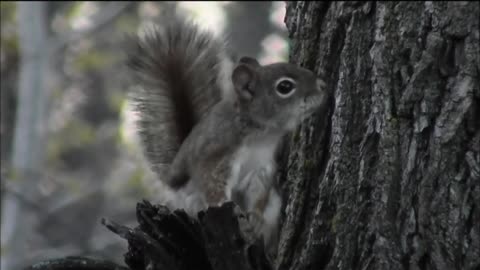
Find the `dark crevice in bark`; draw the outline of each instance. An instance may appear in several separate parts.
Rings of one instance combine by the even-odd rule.
[[[312,56],[306,59],[305,67],[315,71],[318,67],[318,58],[319,50],[317,50],[315,45],[320,43],[322,33],[320,29],[322,29],[322,25],[326,14],[329,10],[330,2],[320,2],[316,3],[316,7],[314,12],[318,15],[313,18],[314,22],[312,22],[312,26],[319,30],[316,33],[315,37],[311,40],[312,47],[310,50],[313,54]]]
[[[327,163],[330,158],[329,146],[331,142],[331,130],[332,128],[330,118],[331,120],[332,113],[334,109],[334,99],[330,98],[328,102],[329,106],[326,111],[327,118],[326,116],[327,121],[321,121],[324,120],[320,117],[314,119],[317,119],[316,126],[322,126],[321,130],[322,135],[320,147],[316,149],[315,153],[319,153],[318,164],[315,168],[314,175],[317,176],[318,180],[324,179],[324,175],[326,170]],[[317,182],[317,186],[320,184]],[[323,113],[325,112],[320,112]]]
[[[338,57],[343,49],[345,36],[345,27],[342,25],[336,25],[336,28],[332,32],[332,38],[330,46],[333,50],[330,55],[326,60],[325,58],[326,73],[328,77],[332,76],[334,78],[329,85],[329,89],[335,89],[335,85],[338,81],[338,70],[340,59],[340,57]]]
[[[429,259],[428,253],[425,253],[420,259],[418,263],[418,267],[422,270],[432,269],[432,266],[430,262],[430,257]]]

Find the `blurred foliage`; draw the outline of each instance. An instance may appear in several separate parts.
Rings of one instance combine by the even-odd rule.
[[[115,60],[115,56],[107,52],[103,51],[96,51],[93,50],[89,51],[84,51],[78,54],[73,64],[74,64],[75,69],[81,71],[89,69],[100,69],[105,68],[112,64]]]
[[[16,19],[16,6],[15,2],[9,1],[1,1],[0,4],[0,20],[2,23],[9,22],[14,22]],[[2,32],[4,26],[2,25]]]
[[[81,2],[75,2],[77,3],[72,3],[67,9],[64,15],[67,20],[71,20],[77,17],[81,16]]]
[[[150,193],[148,187],[144,184],[143,180],[145,176],[145,170],[141,169],[142,168],[137,168],[129,178],[127,182],[128,189],[136,195],[138,194],[141,197],[146,197],[150,195]]]
[[[1,89],[0,98],[1,107],[0,105],[1,114],[0,118],[1,156],[0,162],[8,164],[9,162],[8,157],[11,150],[12,131],[14,127],[14,123],[16,106],[16,94],[17,76],[19,57],[18,53],[19,47],[16,29],[16,7],[15,2],[6,2],[2,1],[0,4],[0,21],[1,25],[0,42],[0,85]],[[3,164],[1,172],[4,173]]]
[[[68,122],[65,128],[61,130],[57,136],[58,139],[52,138],[51,143],[49,143],[47,151],[47,155],[48,159],[51,163],[59,161],[62,152],[67,148],[74,148],[85,147],[94,142],[95,137],[95,133],[92,127],[83,121],[79,121],[74,119],[74,120]]]

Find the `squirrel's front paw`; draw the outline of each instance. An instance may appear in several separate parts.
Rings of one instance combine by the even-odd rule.
[[[262,233],[263,230],[262,229],[264,225],[264,220],[261,214],[255,211],[253,211],[247,213],[247,219],[249,223],[251,226],[252,230],[256,237],[260,237]]]

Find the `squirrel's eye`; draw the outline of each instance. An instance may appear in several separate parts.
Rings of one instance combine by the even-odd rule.
[[[279,95],[284,98],[288,97],[289,96],[294,93],[295,87],[295,82],[291,79],[281,79],[277,82],[276,86],[276,90]]]

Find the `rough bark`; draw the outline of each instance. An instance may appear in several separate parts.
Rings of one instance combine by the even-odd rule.
[[[315,70],[323,69],[327,77],[328,88],[335,93],[327,113],[313,117],[292,136],[283,177],[285,189],[286,205],[277,264],[280,269],[478,269],[480,262],[480,164],[479,16],[480,4],[475,2],[306,2],[288,2],[286,21],[292,43],[290,59],[300,65]]]

